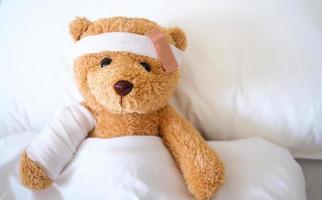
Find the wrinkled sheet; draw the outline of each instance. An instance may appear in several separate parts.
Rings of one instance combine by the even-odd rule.
[[[21,186],[18,175],[18,163],[20,154],[36,134],[32,132],[11,134],[0,140],[0,199],[8,200],[15,199],[71,199],[119,199],[193,199],[187,190],[183,180],[171,156],[159,137],[149,136],[134,136],[103,139],[92,138],[84,140],[74,158],[62,173],[53,186],[46,190],[39,192],[33,192]],[[301,169],[287,150],[264,139],[257,137],[253,138],[225,142],[209,141],[208,144],[215,149],[225,164],[226,170],[226,178],[225,185],[214,198],[220,200],[230,200],[234,199],[245,200],[259,199],[264,200],[282,199],[306,200],[305,183]]]

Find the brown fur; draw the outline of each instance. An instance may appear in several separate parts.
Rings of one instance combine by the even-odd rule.
[[[148,57],[135,55],[135,54],[123,52],[102,52],[95,54],[89,54],[79,57],[75,62],[75,76],[80,90],[85,98],[87,104],[99,113],[99,112],[107,109],[109,112],[126,114],[129,113],[149,113],[163,107],[167,104],[170,97],[174,91],[179,77],[179,72],[177,71],[171,74],[167,74],[159,61]],[[120,80],[127,80],[131,82],[135,85],[131,93],[121,98],[114,90],[113,85]],[[100,62],[104,57],[108,57],[112,59],[111,64],[105,68],[100,68]],[[145,71],[143,67],[139,63],[144,61],[147,62],[151,65],[152,69],[150,72]]]
[[[51,179],[47,176],[45,172],[35,163],[27,157],[26,153],[23,153],[20,159],[20,166],[21,182],[26,186],[29,188],[36,190],[40,190],[49,187],[52,183]]]
[[[82,104],[88,108],[95,117],[97,122],[95,128],[88,136],[105,138],[129,135],[157,135],[163,138],[165,144],[175,159],[181,171],[190,192],[199,200],[210,199],[224,183],[224,166],[214,151],[210,149],[197,130],[192,127],[190,123],[177,114],[167,103],[176,86],[179,78],[179,71],[167,74],[158,60],[125,52],[102,52],[83,55],[74,61],[75,75],[79,88],[83,95],[85,100]],[[76,41],[88,36],[117,31],[142,34],[154,28],[159,28],[165,33],[169,42],[184,51],[187,44],[185,34],[177,27],[166,29],[149,20],[140,18],[112,17],[91,22],[85,18],[77,18],[70,24],[70,31],[72,38]],[[44,172],[24,154],[21,161],[21,175],[24,184],[32,188],[39,189],[48,187],[51,182]],[[134,86],[132,90],[128,95],[121,97],[114,91],[113,84],[120,80],[126,80],[131,82]],[[112,59],[111,64],[104,68],[100,68],[100,62],[105,56]],[[149,73],[139,64],[144,61],[151,65],[152,69]]]
[[[154,112],[146,114],[140,114],[136,113],[122,114],[123,115],[107,112],[109,111],[104,111],[100,113],[93,112],[95,117],[97,121],[95,129],[88,135],[91,137],[96,137],[107,138],[120,136],[137,135],[159,135],[158,127],[160,120],[159,110]]]
[[[161,120],[161,132],[164,142],[176,160],[177,164],[181,171],[188,187],[191,193],[198,199],[210,199],[224,183],[224,166],[216,154],[207,144],[195,128],[194,129],[190,123],[177,114],[175,110],[169,106],[168,106],[163,109]]]

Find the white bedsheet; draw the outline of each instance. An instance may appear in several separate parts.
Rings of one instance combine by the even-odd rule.
[[[21,186],[18,175],[18,167],[19,155],[36,134],[31,132],[12,134],[0,140],[0,199],[8,200],[15,199],[72,199],[99,199],[192,199],[185,186],[182,178],[170,154],[164,146],[160,138],[151,136],[133,136],[108,139],[86,139],[79,148],[78,152],[70,164],[63,172],[53,187],[41,192],[33,192]],[[299,166],[287,150],[259,137],[226,142],[219,142],[211,141],[207,143],[216,150],[226,165],[226,183],[215,199],[224,200],[231,200],[235,199],[244,200],[260,199],[265,200],[281,199],[306,200],[304,177]]]

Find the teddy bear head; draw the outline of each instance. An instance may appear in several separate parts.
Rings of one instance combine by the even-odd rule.
[[[85,102],[90,105],[106,109],[110,112],[117,113],[149,113],[159,109],[166,105],[174,91],[179,79],[179,70],[169,73],[166,72],[159,59],[123,51],[102,51],[98,52],[90,52],[81,55],[74,60],[74,71],[78,86],[85,99]],[[176,27],[170,28],[165,28],[149,20],[141,18],[114,17],[90,21],[88,19],[79,17],[70,23],[70,33],[75,43],[87,37],[95,37],[101,34],[113,32],[124,32],[142,35],[151,30],[157,28],[165,35],[168,42],[183,51],[186,47],[186,37],[182,30]]]

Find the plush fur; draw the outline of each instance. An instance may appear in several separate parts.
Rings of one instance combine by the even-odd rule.
[[[45,171],[44,171],[35,163],[27,157],[26,153],[23,153],[23,154],[20,159],[20,168],[21,180],[24,185],[35,190],[41,190],[48,187],[52,184],[52,182],[48,176],[47,176]]]
[[[206,143],[196,129],[192,127],[190,123],[177,114],[175,110],[168,105],[169,98],[173,94],[179,78],[179,71],[168,74],[164,70],[159,60],[124,52],[102,52],[83,55],[76,59],[74,65],[75,76],[80,90],[84,97],[84,104],[96,118],[96,127],[88,136],[93,137],[108,138],[129,135],[153,135],[162,137],[165,144],[175,159],[181,171],[190,192],[199,200],[210,199],[224,183],[224,166],[214,151]],[[76,41],[88,36],[109,32],[128,32],[142,34],[154,28],[158,28],[165,33],[169,42],[184,51],[187,44],[185,35],[182,30],[176,27],[172,28],[164,28],[153,22],[146,19],[138,18],[114,17],[99,20],[92,22],[84,18],[76,18],[70,25],[70,31],[72,38]],[[23,184],[32,189],[42,189],[48,187],[52,182],[40,167],[23,154],[21,160],[20,171]],[[120,80],[126,80],[131,82],[134,86],[132,90],[128,95],[121,97],[114,91],[113,84]],[[105,57],[111,58],[112,62],[107,67],[101,68],[100,61]],[[150,63],[151,72],[146,71],[140,62]]]

